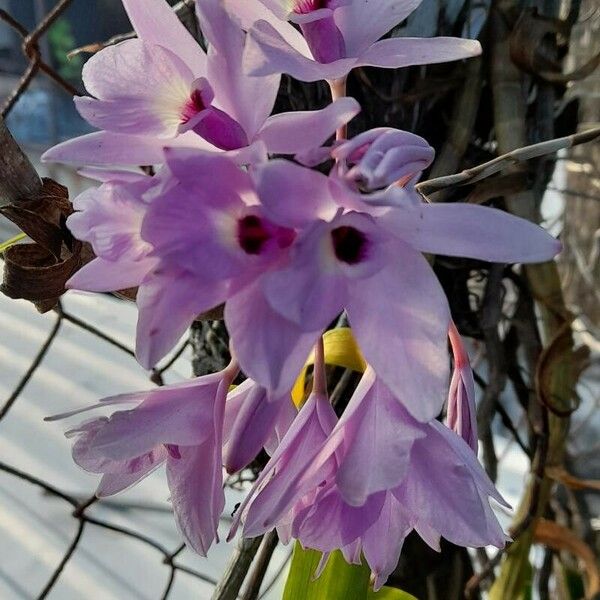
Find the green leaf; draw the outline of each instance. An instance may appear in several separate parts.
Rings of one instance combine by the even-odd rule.
[[[304,550],[297,541],[294,548],[291,565],[282,600],[417,600],[412,595],[394,588],[384,587],[375,593],[370,586],[370,570],[365,561],[363,565],[350,565],[345,561],[341,552],[337,551],[331,554],[325,568],[319,578],[315,580],[314,575],[321,558],[321,553],[314,550]]]
[[[337,600],[366,600],[368,596],[370,571],[367,565],[348,565],[339,551],[332,553],[323,572],[319,578],[315,580],[314,575],[322,554],[313,550],[304,550],[297,541],[294,548],[291,565],[282,600]]]
[[[416,597],[406,592],[399,589],[390,587],[384,586],[377,592],[372,591],[374,590],[369,590],[367,597],[367,600],[417,600]]]
[[[4,252],[10,248],[11,246],[24,239],[27,237],[25,233],[20,233],[14,237],[2,243],[0,243],[0,254]]]

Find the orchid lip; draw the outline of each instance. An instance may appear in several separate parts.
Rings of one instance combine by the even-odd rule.
[[[319,9],[326,8],[327,2],[326,0],[298,0],[296,3],[295,12],[301,13],[305,13],[314,11]]]
[[[288,0],[287,4],[290,12],[297,14],[306,14],[322,9],[327,8],[328,0]]]
[[[341,226],[331,230],[331,235],[333,243],[335,255],[341,261],[351,265],[357,264],[366,258],[369,243],[367,238],[364,233],[353,227],[349,226]]]
[[[271,237],[269,232],[265,226],[262,219],[256,215],[248,215],[239,220],[238,225],[238,230],[237,234],[239,243],[243,250],[248,254],[255,255],[260,254],[264,246]]]
[[[290,246],[293,242],[295,238],[295,232],[291,229],[274,225],[270,222],[259,215],[255,214],[247,214],[237,220],[237,240],[239,245],[244,252],[249,255],[262,255],[273,251],[277,252]]]
[[[195,116],[203,111],[207,108],[202,97],[201,91],[197,89],[194,89],[184,106],[181,113],[181,120],[182,124],[185,124],[192,120]]]

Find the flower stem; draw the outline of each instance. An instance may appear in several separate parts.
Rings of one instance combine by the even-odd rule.
[[[229,363],[223,370],[224,380],[230,385],[236,378],[240,371],[240,366],[235,355],[234,351],[232,346],[230,344],[229,350],[231,358]]]
[[[332,101],[335,101],[340,98],[346,96],[346,90],[347,78],[343,76],[342,78],[328,81],[331,93]],[[347,138],[347,124],[345,124],[336,131],[336,140],[343,140]]]
[[[324,395],[327,395],[327,384],[325,368],[324,345],[322,336],[320,336],[315,346],[315,354],[313,378],[313,393]]]

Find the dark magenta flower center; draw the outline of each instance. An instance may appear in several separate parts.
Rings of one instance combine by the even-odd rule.
[[[368,244],[366,236],[356,228],[348,226],[341,226],[331,231],[335,255],[339,260],[348,264],[356,264],[365,258]]]
[[[200,90],[194,90],[186,103],[183,108],[181,117],[182,123],[186,123],[198,114],[207,108],[204,104]]]
[[[238,221],[238,236],[239,244],[246,253],[254,255],[260,253],[266,243],[271,237],[270,231],[266,228],[261,218],[255,215],[247,215]]]
[[[296,2],[293,11],[297,14],[306,14],[323,8],[327,8],[328,0],[296,0]]]

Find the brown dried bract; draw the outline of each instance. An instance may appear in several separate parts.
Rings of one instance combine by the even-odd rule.
[[[66,218],[73,212],[66,188],[50,179],[44,179],[39,193],[33,198],[20,199],[16,202],[0,207],[0,213],[13,222],[32,239],[33,243],[15,245],[5,252],[4,280],[0,290],[9,297],[16,299],[25,299],[34,303],[40,312],[45,312],[55,307],[59,298],[65,291],[65,283],[81,265],[83,244],[73,238],[65,225]]]

